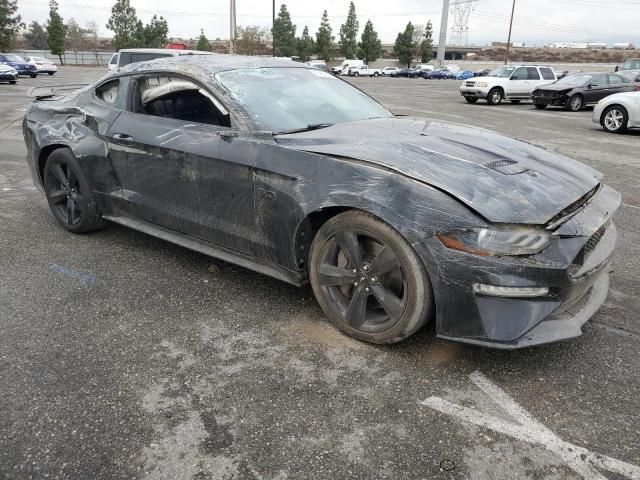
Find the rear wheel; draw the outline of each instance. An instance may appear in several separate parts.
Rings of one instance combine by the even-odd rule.
[[[542,110],[546,109],[547,107],[547,105],[546,104],[538,103],[534,103],[535,108]]]
[[[49,75],[51,76],[55,74],[55,72],[48,72],[48,76]]]
[[[570,111],[575,112],[577,112],[581,110],[583,106],[583,98],[581,95],[577,94],[569,98],[565,103],[565,108]]]
[[[465,99],[468,103],[473,104],[477,103],[478,102],[478,98],[474,97],[465,97]]]
[[[355,72],[354,75],[355,77],[359,77],[361,75],[357,72]]]
[[[628,111],[623,107],[618,105],[614,105],[607,108],[603,113],[601,117],[601,124],[605,130],[611,133],[623,133],[627,130],[628,120]]]
[[[407,338],[424,326],[434,310],[433,296],[427,271],[417,254],[402,236],[387,224],[365,212],[352,210],[332,218],[321,227],[313,241],[310,254],[310,278],[314,293],[321,307],[332,323],[345,333],[363,341],[380,344],[398,342]]]
[[[379,73],[375,72],[374,72],[373,76],[376,77],[380,76],[379,75]]]
[[[31,74],[30,77],[33,78],[37,78],[37,74]]]
[[[85,233],[102,227],[104,223],[89,184],[72,152],[68,149],[62,148],[54,151],[48,158],[44,170],[44,184],[46,196],[51,210],[57,221],[67,230],[74,233]]]
[[[11,84],[15,84],[18,82],[15,80],[13,80],[8,82]]]
[[[490,105],[497,105],[501,103],[503,99],[503,91],[499,88],[493,88],[489,93],[487,97],[487,103]]]

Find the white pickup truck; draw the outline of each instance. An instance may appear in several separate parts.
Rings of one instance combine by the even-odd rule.
[[[504,66],[492,71],[489,75],[482,77],[476,77],[463,81],[460,92],[467,102],[475,103],[480,99],[485,99],[489,105],[496,105],[507,99],[513,103],[518,103],[523,100],[531,100],[533,90],[542,85],[554,82],[558,79],[552,68],[546,66],[522,65],[520,66]]]
[[[350,67],[348,75],[357,77],[360,76],[370,76],[377,77],[382,75],[382,69],[373,69],[368,67],[368,65],[364,65],[356,67]]]

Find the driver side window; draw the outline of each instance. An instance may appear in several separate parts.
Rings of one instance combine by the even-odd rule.
[[[528,72],[526,67],[520,67],[515,70],[510,79],[513,80],[527,80],[528,78]]]
[[[224,107],[207,91],[191,81],[178,77],[163,75],[148,75],[137,78],[132,101],[131,110],[136,113],[198,123],[227,127],[231,127],[230,116]]]

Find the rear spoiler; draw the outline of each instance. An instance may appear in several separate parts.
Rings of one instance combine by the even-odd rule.
[[[49,85],[43,86],[33,87],[27,92],[28,97],[37,99],[41,99],[50,98],[65,95],[69,93],[62,94],[62,92],[68,92],[80,89],[89,85],[90,84],[64,84],[62,85]]]

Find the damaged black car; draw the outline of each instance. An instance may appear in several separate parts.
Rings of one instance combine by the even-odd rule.
[[[621,75],[610,73],[575,73],[566,76],[553,83],[539,87],[532,92],[532,99],[536,108],[544,109],[550,106],[557,106],[562,107],[569,111],[576,112],[586,107],[595,105],[604,98],[613,94],[633,91],[636,89],[630,80]]]
[[[397,117],[358,89],[323,71],[284,59],[213,55],[200,57],[163,59],[131,65],[65,96],[61,89],[35,90],[23,124],[29,163],[35,184],[45,194],[56,221],[71,233],[95,231],[108,220],[297,285],[309,284],[329,320],[345,333],[364,341],[382,344],[405,340],[433,318],[438,337],[499,348],[518,348],[580,336],[582,325],[598,311],[608,293],[609,269],[617,237],[612,218],[621,203],[619,193],[603,183],[602,174],[565,156],[490,131],[436,120]]]

